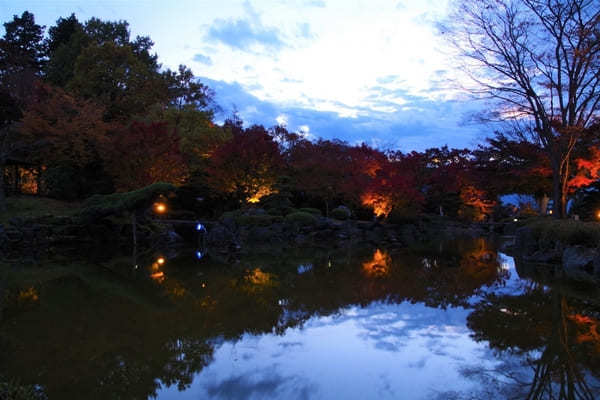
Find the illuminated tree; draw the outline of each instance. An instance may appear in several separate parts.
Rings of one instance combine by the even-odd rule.
[[[134,122],[126,129],[114,135],[105,153],[106,167],[114,178],[118,190],[125,191],[136,189],[158,182],[165,182],[175,184],[182,184],[187,176],[187,168],[180,151],[180,137],[163,122],[150,123]]]
[[[278,145],[263,127],[255,125],[244,130],[235,123],[228,128],[227,123],[225,129],[231,129],[232,135],[231,139],[220,146],[212,153],[207,170],[207,182],[210,187],[217,192],[228,196],[237,201],[257,202],[262,197],[271,193],[279,175],[283,164],[282,156],[279,152]]]
[[[600,3],[592,0],[484,0],[480,1],[458,0],[451,22],[447,27],[448,36],[466,62],[464,68],[476,84],[474,92],[494,100],[497,106],[491,116],[497,119],[513,121],[517,127],[515,133],[520,138],[540,145],[549,157],[553,180],[553,197],[558,217],[566,217],[566,203],[573,150],[583,134],[583,130],[591,124],[600,111],[600,41],[598,35],[600,20]]]
[[[68,162],[81,167],[94,160],[98,159],[103,146],[108,142],[108,133],[113,127],[103,120],[104,108],[88,100],[84,100],[74,97],[61,89],[41,83],[37,85],[34,97],[22,119],[21,131],[24,137],[36,151],[30,156],[33,162],[48,164]]]

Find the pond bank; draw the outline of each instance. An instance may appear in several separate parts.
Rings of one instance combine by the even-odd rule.
[[[511,252],[525,263],[531,263],[543,265],[557,277],[562,277],[566,279],[596,285],[600,285],[600,226],[593,222],[583,222],[571,220],[558,220],[551,218],[537,218],[523,224],[515,232],[515,240]]]

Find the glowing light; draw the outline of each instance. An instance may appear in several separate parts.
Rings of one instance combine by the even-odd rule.
[[[600,212],[599,210],[596,214],[596,216],[599,220],[600,218]]]
[[[374,254],[372,260],[367,262],[363,263],[363,270],[367,276],[372,277],[381,277],[390,273],[389,264],[391,264],[391,259],[387,252],[383,252],[377,249]]]
[[[165,258],[163,257],[159,257],[156,262],[160,265],[163,265],[165,262]]]
[[[205,226],[201,223],[197,223],[196,227],[196,231],[206,231],[206,230]]]
[[[392,206],[390,199],[386,196],[374,193],[367,192],[361,196],[361,200],[362,204],[372,209],[374,214],[378,217],[385,217],[391,212]]]
[[[272,190],[271,187],[267,186],[261,186],[255,194],[247,198],[246,201],[249,203],[258,203],[262,197],[275,193],[277,193],[277,191]]]
[[[264,272],[259,268],[255,268],[246,278],[247,280],[256,285],[266,285],[271,283],[272,278],[272,274]]]
[[[34,287],[31,287],[25,290],[21,290],[18,295],[18,301],[21,302],[36,302],[40,299],[38,293]]]
[[[150,276],[152,279],[160,283],[164,281],[165,277],[163,272],[161,271],[151,274]]]
[[[549,210],[548,214],[551,215],[553,214],[553,210]]]
[[[514,222],[518,222],[518,218],[514,218],[513,220]]]
[[[196,258],[198,259],[202,259],[203,257],[203,253],[200,251],[196,251]]]
[[[165,203],[158,202],[154,204],[154,211],[157,213],[161,214],[166,212],[167,211],[167,207]]]

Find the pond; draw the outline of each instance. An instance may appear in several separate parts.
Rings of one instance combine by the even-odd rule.
[[[600,398],[600,300],[596,295],[532,278],[527,266],[515,266],[514,259],[498,251],[493,243],[480,239],[436,243],[411,250],[380,248],[278,251],[260,255],[249,255],[227,262],[206,256],[196,249],[185,249],[176,254],[155,252],[133,262],[127,257],[80,261],[54,261],[38,266],[45,276],[27,287],[9,292],[0,327],[0,372],[7,379],[35,385],[51,399],[403,399]]]

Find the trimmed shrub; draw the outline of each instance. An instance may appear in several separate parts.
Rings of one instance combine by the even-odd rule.
[[[312,214],[316,216],[321,216],[322,214],[320,210],[316,208],[304,207],[306,208],[300,208],[298,211]]]
[[[553,247],[556,242],[560,242],[565,245],[581,245],[589,247],[598,247],[600,244],[600,224],[593,222],[586,222],[571,220],[570,219],[558,220],[551,217],[537,218],[526,224],[532,231],[533,236],[538,242],[541,248],[548,248]]]
[[[387,217],[386,221],[393,224],[413,224],[417,223],[420,217],[420,213],[415,209],[408,207],[402,207],[400,208],[394,208]]]
[[[283,217],[279,216],[274,216],[266,214],[264,215],[242,215],[235,218],[236,223],[240,226],[270,226],[271,224],[283,221]]]
[[[141,189],[129,192],[120,193],[116,193],[108,195],[94,195],[87,199],[83,204],[79,216],[88,219],[97,219],[125,212],[130,212],[149,207],[156,198],[160,195],[164,195],[175,191],[175,186],[167,183],[155,183]]]
[[[344,206],[339,206],[337,207],[331,211],[330,216],[335,219],[342,220],[346,220],[350,218],[351,217],[351,213],[350,209]]]
[[[318,219],[312,213],[298,211],[287,215],[285,218],[285,222],[294,224],[302,226],[312,226],[318,224]]]

